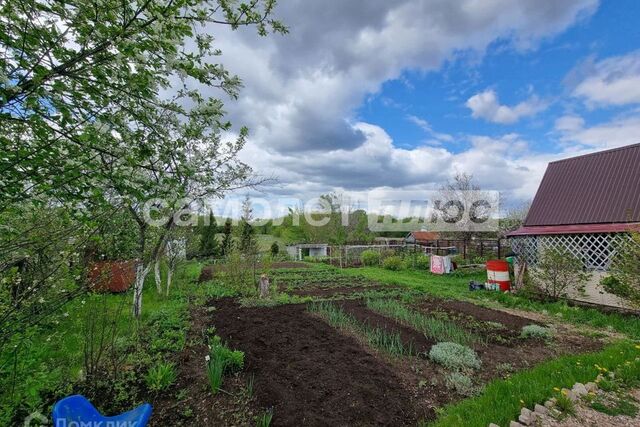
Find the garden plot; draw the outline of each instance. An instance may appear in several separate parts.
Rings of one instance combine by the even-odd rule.
[[[212,280],[214,277],[216,272],[223,272],[226,270],[226,266],[223,264],[218,264],[216,265],[207,265],[202,268],[200,276],[198,280],[200,283]],[[303,270],[309,268],[309,264],[301,262],[289,261],[284,261],[280,262],[275,262],[271,263],[269,267],[274,270],[287,269],[301,269]],[[256,264],[256,269],[260,270],[264,267],[261,263]]]
[[[324,298],[346,298],[352,296],[358,296],[364,293],[374,291],[390,291],[398,288],[388,285],[381,285],[362,278],[345,276],[331,270],[310,270],[293,272],[289,271],[274,272],[273,276],[273,280],[277,287],[279,292],[285,292],[291,295]]]
[[[272,305],[242,307],[235,299],[218,299],[193,312],[193,327],[187,346],[177,361],[180,395],[156,401],[156,426],[170,423],[190,425],[250,425],[266,411],[273,410],[272,425],[411,425],[436,419],[437,409],[475,393],[491,379],[508,377],[515,372],[566,353],[579,353],[601,348],[599,342],[558,326],[552,337],[546,335],[550,330],[527,318],[462,302],[420,297],[404,288],[384,286],[389,292],[381,292],[382,286],[364,279],[344,276],[332,270],[310,269],[272,271],[273,282],[285,292],[306,291],[324,291],[307,304]],[[244,351],[244,369],[225,378],[220,393],[210,393],[204,359],[208,351],[205,336],[214,332],[231,348]],[[530,336],[521,337],[524,327]],[[327,293],[339,289],[346,293]]]
[[[409,392],[403,388],[398,377],[389,366],[364,349],[355,339],[339,332],[321,320],[310,315],[304,305],[287,305],[268,308],[240,308],[231,300],[220,300],[213,303],[215,310],[211,314],[210,320],[220,335],[236,348],[242,349],[245,353],[245,370],[255,375],[255,392],[257,405],[264,408],[274,408],[274,425],[409,425],[421,416],[414,411]]]

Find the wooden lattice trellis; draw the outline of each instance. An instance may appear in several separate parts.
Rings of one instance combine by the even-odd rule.
[[[590,271],[608,271],[617,248],[626,239],[630,237],[627,233],[600,233],[596,234],[577,234],[555,235],[521,236],[510,238],[512,250],[525,260],[529,266],[535,266],[540,256],[546,249],[555,248],[562,248],[567,250],[575,256],[583,261],[585,268]]]

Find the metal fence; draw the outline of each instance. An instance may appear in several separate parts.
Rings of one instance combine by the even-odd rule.
[[[392,255],[399,255],[410,261],[420,255],[448,255],[459,256],[464,259],[472,261],[479,258],[488,259],[504,257],[510,250],[507,240],[473,240],[469,241],[449,239],[413,244],[355,245],[332,246],[328,247],[328,255],[324,261],[336,266],[353,267],[361,265],[361,256],[364,251],[371,250],[380,253],[381,258]]]

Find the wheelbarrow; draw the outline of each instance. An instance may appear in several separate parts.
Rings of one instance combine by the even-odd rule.
[[[53,424],[57,427],[76,426],[104,426],[145,427],[148,422],[152,412],[152,405],[145,403],[132,410],[116,416],[107,417],[100,414],[96,408],[82,395],[73,395],[60,400],[53,406]]]

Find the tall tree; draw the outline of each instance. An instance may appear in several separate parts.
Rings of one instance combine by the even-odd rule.
[[[110,206],[126,206],[137,226],[138,252],[134,312],[139,313],[144,280],[153,262],[161,255],[175,221],[171,218],[161,227],[151,230],[145,218],[145,204],[151,198],[162,198],[170,202],[164,212],[170,214],[189,206],[181,198],[221,197],[227,190],[247,185],[250,169],[235,158],[244,143],[248,130],[242,128],[236,141],[221,140],[221,134],[232,126],[224,118],[223,104],[218,98],[202,96],[202,87],[216,87],[233,99],[237,97],[241,81],[213,60],[221,53],[215,48],[213,35],[217,24],[230,27],[255,26],[262,36],[269,30],[284,33],[287,29],[271,17],[276,0],[258,0],[247,3],[230,2],[226,0],[135,0],[126,2],[77,0],[16,0],[0,3],[0,121],[3,154],[0,158],[0,214],[26,202],[47,203],[52,200],[72,211],[75,218],[90,223],[95,222],[95,212],[103,212]]]
[[[208,224],[205,224],[202,229],[200,245],[200,255],[206,257],[217,257],[220,253],[220,248],[217,236],[218,228],[215,217],[211,212],[208,219]]]
[[[480,218],[487,213],[482,204],[474,209],[474,203],[481,199],[490,201],[492,203],[496,202],[488,192],[484,192],[481,188],[474,180],[472,175],[465,173],[456,173],[452,180],[448,180],[439,190],[440,199],[436,201],[437,205],[433,207],[441,214],[444,221],[451,230],[443,234],[447,234],[454,238],[469,241],[483,228],[477,222]]]
[[[286,32],[285,27],[271,17],[275,0],[256,0],[248,4],[218,0],[136,0],[123,2],[114,0],[71,0],[63,2],[52,0],[15,0],[0,3],[0,49],[3,53],[0,62],[0,119],[3,154],[0,158],[0,212],[13,203],[46,195],[84,207],[86,200],[101,200],[114,180],[132,192],[145,186],[145,177],[132,171],[142,170],[157,176],[164,172],[155,162],[160,158],[171,160],[171,150],[164,144],[172,139],[171,130],[160,125],[163,120],[185,121],[202,119],[206,116],[216,119],[216,127],[229,128],[222,118],[222,102],[212,97],[204,97],[196,87],[208,86],[220,88],[233,98],[237,97],[240,80],[211,59],[221,54],[214,46],[212,33],[216,24],[235,28],[255,25],[262,36],[269,31]],[[107,180],[104,164],[118,166],[109,170]]]
[[[221,250],[222,256],[229,256],[232,250],[233,246],[233,237],[232,220],[229,218],[227,218],[223,227],[223,237],[221,246]]]
[[[257,253],[257,243],[254,235],[255,231],[251,222],[253,218],[253,210],[250,198],[246,196],[242,205],[242,213],[240,226],[239,249],[244,255],[253,255]]]

